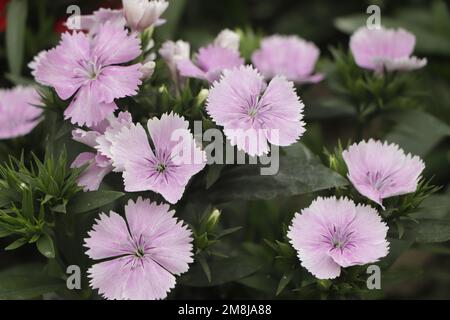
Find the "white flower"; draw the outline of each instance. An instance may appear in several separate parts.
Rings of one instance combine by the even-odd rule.
[[[125,17],[127,21],[127,25],[133,30],[138,31],[143,31],[149,27],[155,25],[159,25],[164,21],[160,19],[160,17],[168,7],[169,3],[164,0],[122,0],[123,8]]]
[[[144,80],[149,78],[153,75],[155,68],[156,65],[154,61],[151,60],[145,63],[144,63],[140,69],[141,74],[142,72],[142,78],[140,79]]]
[[[164,60],[167,64],[172,73],[175,74],[177,69],[176,65],[178,61],[190,59],[190,43],[180,40],[176,41],[177,42],[171,41],[167,41],[163,43],[159,51],[159,53]]]
[[[214,44],[224,48],[226,48],[230,49],[234,51],[239,51],[240,36],[239,34],[235,32],[228,29],[223,29],[218,35],[214,41]]]

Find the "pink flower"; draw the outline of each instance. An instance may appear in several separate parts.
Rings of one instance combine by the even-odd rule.
[[[112,115],[88,132],[82,129],[77,129],[72,132],[73,139],[90,147],[98,150],[95,152],[83,152],[75,159],[71,166],[76,168],[88,164],[87,168],[83,171],[79,178],[78,183],[80,186],[84,187],[84,191],[91,191],[98,190],[100,184],[105,176],[112,171],[121,172],[124,168],[113,168],[112,164],[110,148],[113,140],[123,127],[130,127],[132,123],[131,113],[126,112],[122,112],[116,117]]]
[[[352,145],[346,150],[342,154],[348,168],[348,177],[358,192],[382,206],[382,199],[413,192],[416,190],[419,178],[425,166],[422,160],[417,156],[405,155],[404,151],[395,144],[384,143],[370,139],[368,142],[364,141]]]
[[[118,9],[100,8],[99,10],[95,11],[90,15],[84,15],[80,16],[80,29],[89,31],[90,34],[96,34],[100,30],[102,25],[108,22],[117,27],[118,28],[125,28],[126,22],[123,11],[124,10]],[[69,21],[70,17],[66,23],[70,26],[74,24],[75,20]]]
[[[198,148],[188,127],[189,123],[182,117],[172,113],[162,115],[160,119],[156,118],[150,119],[147,124],[148,129],[154,148],[150,146],[145,129],[139,124],[122,128],[120,133],[116,135],[112,144],[111,151],[114,166],[123,170],[125,191],[131,192],[151,190],[160,194],[170,203],[175,203],[182,197],[185,188],[190,178],[203,169],[206,163],[206,153]]]
[[[225,71],[220,81],[214,83],[210,89],[206,107],[208,113],[217,124],[224,127],[224,132],[231,144],[253,156],[267,153],[269,149],[268,142],[281,146],[285,146],[295,143],[305,131],[302,112],[304,106],[297,95],[292,82],[287,81],[284,77],[275,76],[267,86],[259,72],[250,66],[243,66]]]
[[[370,29],[363,27],[355,32],[351,37],[350,42],[350,47],[357,65],[363,68],[373,70],[379,73],[386,69],[387,71],[402,70],[412,70],[424,67],[427,63],[426,59],[420,59],[412,55],[415,45],[415,36],[412,34],[402,29],[387,29],[383,28],[377,29]]]
[[[320,54],[319,49],[311,42],[306,41],[296,36],[285,36],[275,35],[263,39],[261,43],[261,48],[253,53],[252,57],[252,61],[255,66],[263,75],[266,79],[270,79],[278,75],[283,75],[289,80],[298,83],[317,83],[323,79],[323,74],[313,74],[315,65]]]
[[[194,64],[191,60],[187,59],[181,60],[176,64],[181,76],[196,78],[213,82],[219,79],[223,71],[229,69],[242,65],[244,61],[240,56],[238,52],[231,49],[212,44],[208,46],[200,48],[200,49],[196,57],[196,63]]]
[[[0,139],[9,139],[25,135],[31,132],[43,118],[41,116],[43,109],[36,106],[41,105],[41,100],[37,91],[32,87],[23,87],[19,86],[12,89],[0,89]]]
[[[297,251],[302,266],[319,279],[332,279],[340,276],[341,268],[356,265],[362,265],[375,262],[388,254],[389,244],[386,240],[388,228],[375,209],[364,205],[357,205],[351,200],[345,198],[337,199],[335,197],[325,198],[318,197],[308,208],[302,210],[301,214],[296,213],[288,232],[288,236],[293,246]]]
[[[132,30],[141,32],[150,27],[154,25],[160,25],[166,21],[159,18],[164,13],[167,8],[169,4],[167,1],[161,0],[154,0],[150,1],[146,0],[123,0],[123,9],[127,24]]]
[[[109,215],[102,213],[85,240],[85,245],[88,249],[86,253],[91,259],[100,260],[108,259],[93,265],[88,271],[91,285],[94,289],[98,289],[100,294],[107,299],[134,300],[152,300],[165,298],[167,294],[175,285],[175,276],[186,272],[189,268],[188,264],[192,262],[192,234],[190,230],[173,216],[175,212],[169,210],[169,206],[150,202],[139,197],[135,203],[131,199],[125,207],[126,220],[112,210]]]
[[[28,63],[28,67],[29,67],[34,78],[35,76],[36,78],[36,69],[39,64],[48,52],[47,50],[42,50],[35,56],[34,57],[32,61]]]
[[[97,34],[92,38],[80,32],[62,34],[62,40],[57,47],[49,51],[41,57],[35,71],[36,79],[39,83],[54,87],[59,97],[65,100],[74,97],[64,114],[66,119],[70,118],[73,124],[92,126],[102,121],[118,107],[113,100],[137,94],[138,87],[141,83],[140,79],[142,75],[140,71],[141,64],[135,64],[128,66],[119,65],[135,59],[141,52],[138,39],[134,36],[129,36],[125,30],[108,22],[101,26]]]

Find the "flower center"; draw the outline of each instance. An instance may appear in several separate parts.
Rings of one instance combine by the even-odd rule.
[[[352,239],[352,236],[353,232],[349,230],[348,231],[348,227],[340,228],[333,226],[330,230],[329,228],[329,233],[330,234],[322,236],[325,238],[325,242],[332,246],[330,250],[338,249],[342,251],[350,246],[354,246]]]
[[[135,253],[135,256],[139,258],[142,258],[143,257],[145,253],[143,249],[140,247],[138,247]]]
[[[391,184],[391,180],[389,175],[384,177],[381,174],[381,173],[377,171],[376,173],[367,172],[366,175],[369,183],[372,187],[378,191],[380,191],[386,187],[386,186]]]
[[[97,79],[98,75],[99,75],[101,70],[101,66],[96,63],[98,62],[94,61],[89,61],[86,69],[89,79],[93,80]]]
[[[157,164],[156,168],[157,172],[161,173],[165,171],[167,167],[166,164],[162,163],[158,163],[160,164]]]
[[[256,106],[252,106],[254,107],[250,107],[248,111],[248,114],[252,119],[255,118],[258,112],[258,110]]]
[[[101,73],[102,69],[102,66],[98,58],[94,57],[92,59],[79,61],[78,63],[79,67],[74,69],[75,74],[80,77],[84,79],[89,81],[96,80]]]

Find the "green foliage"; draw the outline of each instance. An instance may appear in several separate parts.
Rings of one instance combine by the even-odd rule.
[[[261,35],[254,32],[251,28],[248,27],[242,30],[238,28],[237,32],[240,36],[240,44],[239,48],[241,55],[247,62],[251,62],[251,56],[255,50],[259,49],[261,39],[262,37]]]
[[[191,227],[194,235],[195,256],[199,266],[203,271],[210,284],[213,280],[211,272],[211,268],[209,264],[210,257],[228,258],[227,255],[220,252],[215,245],[218,244],[221,239],[230,235],[238,231],[242,228],[241,226],[225,229],[221,229],[219,225],[220,221],[221,213],[218,209],[214,209],[211,211],[209,205],[203,214],[195,224]]]
[[[86,213],[102,207],[122,197],[125,193],[114,191],[107,191],[102,190],[98,191],[85,192],[80,193],[73,197],[67,207],[67,211],[71,214]]]
[[[6,30],[6,45],[9,67],[12,76],[19,76],[22,71],[24,56],[26,22],[28,10],[28,0],[13,0],[8,4],[7,15],[8,26]]]
[[[19,265],[7,270],[0,271],[0,299],[12,299],[16,300],[38,298],[47,293],[51,293],[65,288],[66,282],[61,279],[47,275],[42,264],[28,264],[24,265]]]
[[[202,1],[173,0],[164,14],[167,24],[149,29],[140,36],[146,50],[135,62],[140,62],[157,51],[163,41],[182,39],[191,42],[193,52],[213,39],[223,27],[234,28],[240,35],[240,54],[250,64],[253,52],[259,48],[263,33],[297,34],[317,44],[322,49],[318,69],[325,72],[325,80],[313,86],[303,85],[297,90],[305,105],[306,134],[299,143],[280,149],[279,171],[274,175],[261,175],[261,165],[209,165],[190,181],[180,202],[172,206],[177,216],[187,222],[193,233],[194,261],[187,272],[177,279],[177,287],[173,292],[175,298],[266,298],[309,299],[381,298],[396,282],[425,277],[427,273],[415,267],[400,270],[397,266],[412,249],[424,251],[427,256],[427,268],[438,265],[444,275],[440,291],[448,290],[448,274],[442,261],[449,253],[450,229],[449,176],[450,97],[448,93],[450,45],[447,40],[450,23],[448,6],[442,1],[433,1],[431,5],[398,5],[380,1],[383,11],[382,25],[402,27],[416,34],[418,55],[428,58],[428,67],[416,72],[383,72],[379,74],[358,67],[347,47],[348,37],[338,31],[349,34],[365,23],[367,15],[360,13],[342,17],[338,15],[360,11],[360,7],[347,3],[336,5],[334,1],[324,1],[320,4],[295,1],[247,4],[241,1],[226,1],[208,4]],[[124,192],[119,174],[107,175],[99,191],[83,192],[76,181],[85,168],[69,169],[69,163],[85,146],[78,144],[73,148],[70,133],[75,127],[62,116],[71,99],[63,101],[53,89],[39,87],[46,121],[25,138],[0,141],[0,156],[5,158],[26,149],[20,159],[12,158],[0,165],[0,238],[5,238],[6,259],[0,259],[12,268],[0,271],[0,299],[30,299],[47,297],[98,298],[90,288],[84,271],[93,263],[86,256],[83,240],[99,212],[113,210],[120,202],[120,213],[126,200],[136,195]],[[388,224],[389,255],[377,262],[382,271],[382,290],[370,293],[366,287],[366,266],[343,267],[340,277],[330,280],[318,280],[301,265],[296,252],[286,237],[287,227],[294,213],[306,207],[316,196],[344,196],[377,209]],[[341,153],[348,146],[340,142],[356,142],[370,137],[397,143],[406,151],[423,158],[427,166],[416,192],[383,200],[386,210],[364,197],[346,180],[347,169]],[[0,49],[0,61],[9,72],[4,75],[5,84],[35,84],[24,67],[38,51],[53,46],[59,37],[53,31],[56,15],[66,10],[66,4],[47,1],[12,0],[8,6],[8,27],[5,35],[6,47]],[[158,55],[154,75],[142,83],[138,95],[115,100],[120,109],[131,111],[134,121],[143,124],[150,118],[169,112],[179,113],[191,123],[201,119],[204,130],[216,126],[205,110],[209,83],[195,79],[176,79]],[[69,264],[78,264],[83,271],[82,290],[67,293],[64,270]],[[22,251],[10,252],[30,243],[41,254],[26,256],[31,261],[47,259],[46,267],[39,263],[21,265]],[[138,195],[160,202],[162,197],[149,191]],[[324,50],[329,43],[341,43],[338,47]],[[319,18],[322,23],[319,28],[313,26]],[[43,149],[47,150],[45,157],[40,157]],[[443,190],[433,184],[443,184]]]
[[[394,114],[389,117],[396,122],[393,128],[386,137],[386,141],[398,143],[405,151],[422,157],[426,155],[441,141],[450,136],[450,126],[433,116],[422,111],[414,110],[410,110],[409,112],[405,112]]]
[[[234,200],[247,200],[270,199],[279,196],[290,196],[303,194],[347,185],[347,180],[338,174],[325,167],[316,156],[311,153],[301,142],[294,145],[281,149],[280,156],[279,169],[278,173],[271,175],[260,175],[261,165],[240,165],[224,170],[221,176],[217,181],[210,189],[207,196],[214,202],[222,202]]]
[[[19,159],[11,157],[9,161],[0,166],[0,236],[15,236],[19,238],[8,246],[6,250],[13,250],[27,243],[36,243],[37,247],[42,254],[49,258],[53,258],[56,254],[51,236],[51,229],[54,225],[55,216],[66,213],[66,206],[70,199],[81,190],[78,186],[76,180],[82,169],[68,170],[65,150],[56,159],[52,156],[47,156],[42,163],[34,154],[31,163],[27,167],[23,157]]]
[[[364,123],[378,113],[388,110],[403,108],[411,109],[417,102],[417,90],[413,91],[410,89],[414,85],[412,76],[393,72],[385,72],[378,74],[372,71],[362,69],[357,66],[350,51],[346,52],[339,48],[330,48],[331,53],[334,61],[326,63],[325,68],[330,88],[340,95],[354,108],[358,116],[358,120]]]

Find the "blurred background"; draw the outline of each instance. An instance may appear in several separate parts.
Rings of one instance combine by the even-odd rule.
[[[161,39],[182,39],[191,42],[193,53],[200,46],[209,42],[224,28],[245,30],[256,37],[273,34],[294,34],[314,42],[322,50],[318,69],[324,68],[331,57],[330,47],[348,48],[349,34],[365,22],[367,5],[376,4],[381,7],[381,24],[389,26],[401,26],[417,36],[415,55],[428,58],[428,67],[414,74],[417,93],[422,104],[418,107],[432,118],[411,117],[396,126],[393,134],[402,147],[423,157],[427,165],[425,176],[432,179],[433,183],[442,187],[440,193],[428,200],[430,207],[435,206],[436,214],[450,219],[448,186],[450,175],[450,143],[449,139],[450,111],[450,7],[447,1],[404,0],[390,1],[317,0],[313,1],[289,0],[169,0],[169,9],[163,16],[168,22],[155,32],[157,47]],[[0,87],[10,87],[16,84],[29,83],[32,79],[26,65],[41,50],[50,48],[58,42],[59,34],[66,30],[63,23],[67,17],[66,8],[73,4],[79,5],[84,15],[100,7],[121,8],[121,1],[73,0],[49,0],[29,1],[16,13],[19,18],[8,21],[6,10],[9,0],[0,0]],[[397,259],[392,270],[400,275],[393,280],[383,279],[383,292],[376,298],[450,299],[450,243],[435,245],[414,245]],[[235,203],[223,207],[224,223],[231,226],[242,225],[245,231],[238,234],[236,240],[246,243],[260,243],[262,239],[282,239],[281,229],[272,226],[288,223],[296,211],[311,200],[306,197],[296,197],[288,199]],[[353,118],[348,116],[343,107],[324,112],[321,103],[329,93],[326,82],[315,86],[301,88],[299,92],[306,106],[307,133],[303,141],[316,155],[323,156],[323,146],[333,150],[339,138],[344,141],[350,136]],[[197,290],[181,287],[174,298],[230,298],[265,297],[263,289],[255,293],[250,280],[245,283],[233,284]],[[4,268],[17,261],[39,259],[33,249],[24,248],[13,252],[0,252],[0,268]],[[15,60],[8,59],[8,50],[15,52]],[[364,137],[371,137],[374,131],[366,130]],[[0,159],[7,157],[0,147]]]

